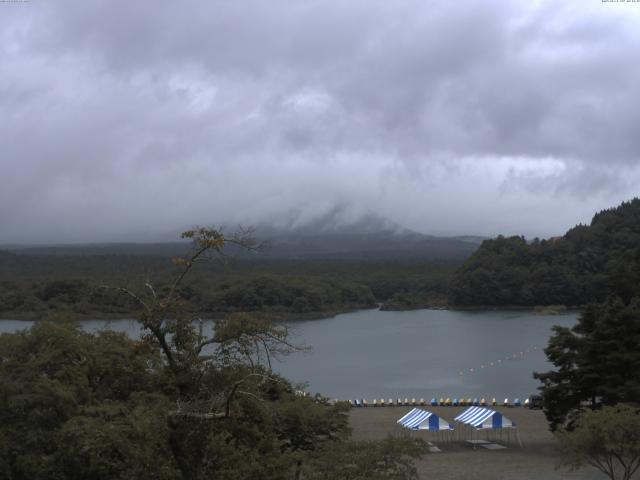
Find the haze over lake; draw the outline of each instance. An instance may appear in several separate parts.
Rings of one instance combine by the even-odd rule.
[[[288,322],[294,342],[310,345],[312,351],[293,354],[274,364],[274,368],[294,382],[308,382],[310,391],[341,399],[353,398],[428,397],[525,397],[535,392],[539,383],[532,378],[532,371],[544,371],[550,367],[542,350],[546,346],[553,325],[572,326],[578,317],[575,312],[559,316],[542,316],[530,311],[485,311],[418,310],[403,312],[364,310],[325,319]],[[126,332],[133,336],[139,335],[139,325],[133,320],[88,320],[81,323],[86,330],[95,331],[106,328]],[[29,327],[31,322],[1,320],[0,333]]]

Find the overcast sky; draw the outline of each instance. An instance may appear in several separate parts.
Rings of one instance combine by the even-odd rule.
[[[257,224],[292,219],[302,224],[340,205],[354,216],[373,211],[415,230],[440,236],[457,234],[551,236],[590,219],[594,212],[638,195],[640,180],[640,3],[607,3],[600,0],[552,1],[298,0],[156,1],[58,1],[0,2],[0,243],[151,240],[194,224]]]

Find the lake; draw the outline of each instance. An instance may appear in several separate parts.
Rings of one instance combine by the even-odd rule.
[[[536,391],[538,384],[532,377],[532,371],[544,371],[550,368],[542,349],[546,346],[553,325],[572,326],[577,320],[578,313],[574,312],[559,316],[542,316],[530,311],[485,310],[481,311],[422,310],[401,312],[365,310],[319,320],[287,322],[295,342],[310,344],[312,351],[304,353],[296,353],[274,364],[274,368],[295,382],[308,382],[310,391],[341,399],[368,398],[445,397],[525,398]],[[107,328],[137,336],[140,331],[137,323],[130,320],[90,320],[81,323],[88,332]],[[30,327],[30,322],[0,320],[0,333]]]

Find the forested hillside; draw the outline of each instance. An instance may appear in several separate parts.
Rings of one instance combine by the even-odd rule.
[[[449,277],[461,263],[414,261],[380,261],[278,260],[274,261],[236,261],[226,266],[218,264],[203,265],[180,289],[181,298],[199,311],[213,316],[236,311],[269,313],[282,318],[320,317],[361,308],[372,308],[391,299],[389,308],[408,308],[399,300],[411,298],[416,305],[424,305],[433,300],[440,301],[445,296]],[[166,287],[176,268],[168,258],[144,256],[106,255],[80,256],[36,255],[19,255],[0,251],[0,318],[27,318],[42,319],[53,313],[63,311],[76,316],[92,318],[132,316],[138,307],[132,299],[109,287],[126,287],[138,292],[146,290],[145,284],[148,280],[162,288]]]
[[[484,241],[479,249],[456,271],[450,285],[449,302],[455,305],[520,305],[525,306],[563,304],[573,306],[602,301],[613,292],[627,301],[640,287],[640,199],[636,198],[615,208],[601,211],[594,216],[590,225],[578,225],[567,232],[564,236],[547,240],[535,239],[528,243],[524,237],[500,237]]]

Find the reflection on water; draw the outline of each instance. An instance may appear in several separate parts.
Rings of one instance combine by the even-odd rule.
[[[280,373],[297,382],[309,382],[309,389],[337,398],[425,397],[450,397],[523,398],[535,392],[538,384],[532,377],[532,371],[544,371],[550,367],[542,350],[546,345],[553,325],[572,326],[577,320],[576,312],[561,316],[540,316],[528,311],[451,311],[423,310],[404,312],[389,312],[366,310],[320,320],[288,322],[295,342],[312,346],[312,352],[294,354],[273,365]],[[108,329],[125,332],[134,337],[140,336],[139,324],[132,320],[89,320],[81,323],[88,332]],[[0,320],[0,333],[31,327],[31,322]],[[211,322],[207,322],[207,331],[211,332]]]

